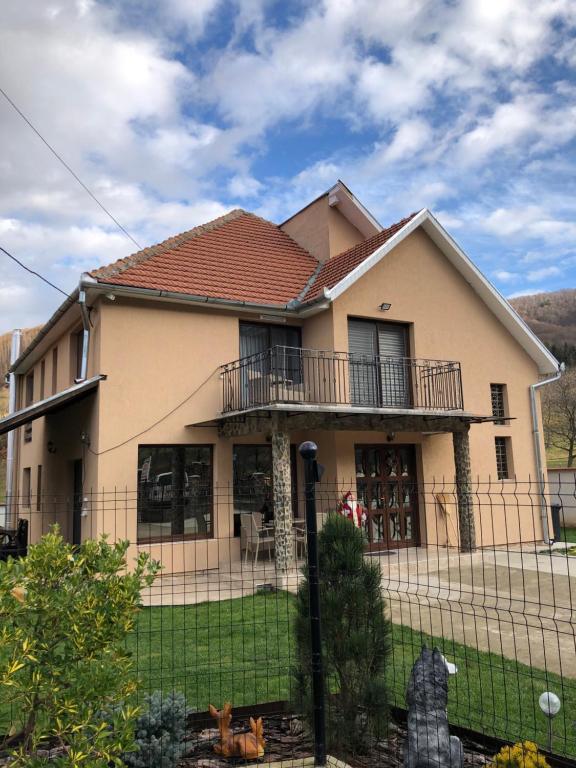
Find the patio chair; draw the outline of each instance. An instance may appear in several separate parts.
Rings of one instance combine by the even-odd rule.
[[[0,560],[5,561],[10,557],[16,558],[25,557],[27,554],[28,534],[29,520],[22,518],[18,520],[17,528],[14,530],[0,529]]]
[[[295,522],[292,529],[294,540],[294,546],[296,559],[298,559],[299,551],[301,551],[303,556],[306,554],[307,538],[305,525],[305,521],[300,522]]]
[[[271,561],[271,554],[274,547],[274,533],[272,527],[263,526],[262,519],[262,514],[258,512],[252,512],[254,513],[241,515],[241,524],[243,531],[243,536],[245,551],[245,562],[247,562],[249,550],[254,552],[254,562],[257,562],[259,550],[267,550]]]

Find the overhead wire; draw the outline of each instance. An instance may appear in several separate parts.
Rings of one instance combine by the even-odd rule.
[[[117,219],[104,205],[71,167],[41,133],[31,121],[6,92],[1,86],[0,93],[49,150],[73,177],[84,190],[125,235],[140,251],[142,247]]]
[[[7,250],[4,247],[0,246],[0,250],[4,253],[21,267],[28,272],[36,276],[51,287],[63,294],[65,296],[69,295],[62,289],[57,286],[38,272],[30,268],[23,263]]]

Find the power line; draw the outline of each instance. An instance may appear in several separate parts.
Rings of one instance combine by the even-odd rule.
[[[0,86],[0,92],[8,102],[50,151],[69,172],[87,193],[117,226],[136,246],[140,251],[142,247],[100,201],[62,157],[58,153],[44,137],[21,110]]]
[[[4,253],[21,267],[30,273],[38,277],[47,284],[67,297],[68,295],[66,292],[51,282],[46,278],[39,273],[33,270],[24,264],[15,257],[4,248],[0,245],[0,250]]]

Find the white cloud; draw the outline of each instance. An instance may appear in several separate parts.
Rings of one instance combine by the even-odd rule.
[[[571,0],[501,0],[497,3],[389,0],[385,15],[374,0],[331,0],[285,8],[279,23],[276,6],[266,0],[190,0],[95,2],[88,0],[61,0],[48,6],[40,0],[5,5],[0,38],[2,85],[102,201],[143,246],[207,220],[246,200],[260,213],[281,221],[341,177],[385,225],[424,205],[439,210],[442,222],[488,259],[490,274],[513,274],[522,261],[534,275],[565,255],[576,239],[576,205],[569,193],[574,161],[563,149],[576,135],[576,89],[569,76],[543,85],[532,75],[540,60],[552,56],[565,67],[574,65],[574,48],[565,29],[576,20]],[[66,288],[72,287],[82,269],[125,255],[134,249],[6,103],[0,100],[0,234],[4,244]],[[25,285],[30,292],[18,308],[1,313],[8,328],[31,306],[35,323],[49,312],[58,296],[8,264],[4,285]],[[494,242],[513,244],[514,251],[491,254]],[[324,118],[330,118],[329,151],[323,145]]]
[[[494,273],[494,277],[500,282],[512,282],[516,281],[519,277],[517,273],[512,272],[505,270],[498,270]]]
[[[562,270],[558,267],[554,266],[550,266],[529,271],[526,276],[526,279],[531,282],[538,282],[546,278],[558,276],[562,274]]]

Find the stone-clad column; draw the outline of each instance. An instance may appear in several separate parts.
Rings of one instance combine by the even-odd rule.
[[[476,548],[475,520],[472,493],[472,482],[470,464],[469,433],[469,425],[467,424],[464,430],[453,432],[453,439],[455,470],[456,490],[458,509],[460,540],[460,547],[462,552],[473,552]]]
[[[275,547],[275,558],[276,570],[280,572],[288,570],[293,564],[293,546],[291,484],[290,439],[284,425],[280,422],[277,414],[273,414],[272,423],[272,461],[274,505]]]

